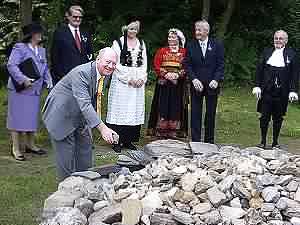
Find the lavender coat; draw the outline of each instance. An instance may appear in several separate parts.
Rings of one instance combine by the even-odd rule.
[[[28,58],[32,58],[35,63],[36,64],[41,76],[41,78],[37,80],[33,83],[32,87],[25,89],[20,92],[16,92],[15,88],[12,82],[11,78],[9,78],[7,86],[8,90],[8,105],[7,124],[7,128],[11,130],[22,131],[36,131],[38,126],[38,118],[40,110],[40,96],[42,92],[42,88],[47,85],[52,83],[47,63],[46,57],[46,53],[45,48],[38,47],[38,55],[29,47],[27,43],[17,43],[14,47],[9,58],[7,65],[8,70],[11,76],[20,84],[21,84],[28,78],[19,70],[18,65],[22,62]]]

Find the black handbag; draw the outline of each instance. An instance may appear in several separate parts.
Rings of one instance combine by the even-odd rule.
[[[40,78],[40,74],[38,69],[35,63],[32,58],[28,58],[19,64],[18,66],[21,72],[27,77],[34,80],[33,82],[39,79]],[[26,88],[24,84],[25,83],[20,84],[15,80],[11,74],[10,75],[11,79],[14,86],[17,92],[19,92],[25,89]]]

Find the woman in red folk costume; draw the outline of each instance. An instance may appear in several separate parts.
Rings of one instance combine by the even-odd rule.
[[[185,38],[182,32],[177,29],[173,28],[168,31],[168,47],[160,48],[156,53],[154,59],[154,67],[157,77],[157,82],[153,98],[151,110],[148,127],[148,133],[152,136],[163,138],[170,138],[185,137],[187,134],[187,100],[185,80],[186,76],[184,71],[182,62],[185,56],[186,52],[185,48],[183,48],[185,43]]]

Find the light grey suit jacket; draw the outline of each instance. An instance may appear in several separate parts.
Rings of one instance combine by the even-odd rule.
[[[92,102],[95,102],[96,86],[97,79],[96,66],[96,62],[88,62],[90,63],[83,64],[76,67],[60,80],[51,91],[46,100],[43,110],[43,114],[42,118],[47,129],[52,138],[58,141],[62,140],[70,134],[83,123],[87,125],[88,127],[93,128],[102,123],[93,106]]]

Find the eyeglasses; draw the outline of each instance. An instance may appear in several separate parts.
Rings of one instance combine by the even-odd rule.
[[[274,40],[284,40],[284,38],[282,37],[274,37]]]
[[[72,16],[72,18],[77,19],[82,19],[83,16]]]

